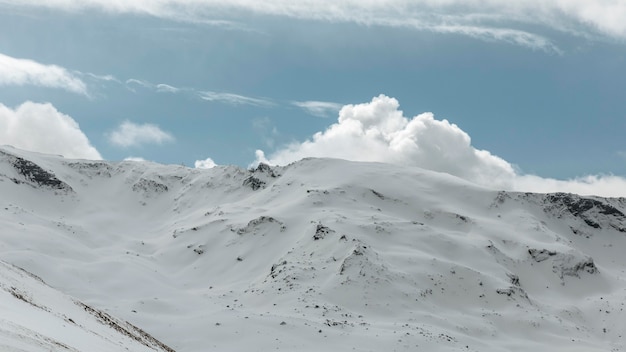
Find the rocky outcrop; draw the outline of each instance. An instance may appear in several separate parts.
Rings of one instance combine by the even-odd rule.
[[[17,184],[28,184],[34,186],[54,190],[59,190],[73,192],[72,188],[67,184],[57,178],[55,174],[44,169],[40,166],[33,162],[20,157],[9,154],[3,153],[5,157],[7,157],[10,163],[18,173],[19,177],[11,177],[12,181]]]
[[[547,194],[544,199],[544,211],[559,218],[567,214],[580,219],[588,226],[594,229],[602,229],[603,225],[607,224],[621,232],[626,232],[626,215],[606,199],[599,198],[583,197],[577,195],[564,193],[556,193],[552,194]]]

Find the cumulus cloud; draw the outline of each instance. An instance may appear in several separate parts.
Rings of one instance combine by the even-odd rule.
[[[14,58],[0,53],[0,85],[9,86],[9,85],[22,86],[28,85],[52,88],[58,88],[83,95],[88,96],[87,86],[81,79],[64,68],[56,65],[45,65],[32,60],[26,59]]]
[[[210,158],[208,158],[204,160],[196,160],[194,164],[194,167],[200,169],[209,169],[214,167],[218,165]]]
[[[78,11],[90,9],[103,10],[112,13],[132,13],[184,21],[204,22],[222,25],[234,25],[222,19],[244,14],[254,14],[280,16],[300,19],[363,24],[368,25],[411,28],[416,30],[443,33],[453,33],[486,40],[496,40],[548,51],[559,51],[551,39],[537,33],[537,26],[576,35],[601,36],[622,40],[626,39],[626,2],[613,0],[509,0],[418,0],[414,1],[400,0],[371,1],[355,0],[311,0],[303,1],[281,0],[234,0],[225,2],[220,0],[146,0],[124,1],[94,0],[75,1],[59,0],[0,0],[0,4],[9,4],[15,6],[33,6],[53,8],[69,11]]]
[[[344,106],[339,113],[338,122],[332,125],[325,131],[316,133],[311,140],[293,144],[272,154],[268,161],[273,164],[286,164],[305,157],[330,157],[361,161],[379,161],[405,165],[414,165],[429,169],[448,173],[483,184],[494,179],[505,179],[515,174],[513,167],[504,160],[485,151],[472,148],[469,136],[455,125],[445,120],[435,120],[432,113],[424,113],[409,119],[403,116],[403,112],[399,110],[399,101],[381,94],[368,103]]]
[[[120,124],[116,130],[108,134],[108,138],[111,143],[117,146],[124,147],[133,147],[145,144],[160,144],[173,141],[174,137],[169,133],[162,130],[156,125],[152,124],[137,124],[127,120]]]
[[[81,130],[78,123],[69,116],[60,112],[50,103],[41,104],[28,101],[13,109],[0,103],[0,145],[10,145],[22,149],[45,153],[62,155],[67,158],[102,159],[101,155],[90,143],[87,137]]]
[[[344,106],[339,113],[338,121],[325,130],[314,134],[312,138],[303,142],[293,143],[267,156],[261,149],[256,151],[256,164],[261,162],[273,165],[284,165],[308,157],[328,157],[359,161],[385,162],[402,165],[415,166],[435,171],[448,173],[486,187],[511,190],[542,192],[554,192],[558,191],[609,196],[626,196],[626,179],[613,176],[592,176],[570,180],[559,180],[542,178],[537,176],[520,174],[512,164],[485,150],[479,150],[472,146],[470,136],[454,124],[446,120],[437,120],[432,113],[423,113],[408,119],[399,108],[399,102],[395,99],[381,94],[367,103]]]
[[[300,102],[296,101],[291,103],[304,110],[308,113],[315,116],[322,117],[329,117],[337,113],[341,109],[342,105],[337,103],[320,101],[304,101]]]

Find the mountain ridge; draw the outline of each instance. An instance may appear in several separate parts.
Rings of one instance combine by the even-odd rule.
[[[332,159],[306,159],[280,168],[262,164],[250,171],[227,165],[205,170],[140,162],[78,161],[2,147],[0,151],[0,191],[3,195],[0,222],[5,234],[0,245],[0,258],[33,272],[64,292],[130,321],[179,351],[259,349],[314,350],[321,348],[368,350],[392,349],[399,350],[429,349],[495,351],[516,350],[621,350],[624,346],[624,260],[619,250],[626,245],[626,201],[622,198],[585,197],[563,193],[539,194],[490,190],[446,174],[379,163],[361,163]],[[28,176],[34,168],[42,178],[68,185],[59,190]],[[20,173],[14,158],[24,159],[31,169]]]

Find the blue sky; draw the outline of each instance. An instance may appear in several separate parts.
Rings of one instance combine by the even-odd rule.
[[[602,186],[579,192],[626,196],[626,191],[612,191],[626,174],[626,25],[626,5],[617,1],[589,0],[464,1],[346,0],[327,1],[167,0],[115,2],[100,0],[0,0],[0,129],[0,144],[75,157],[121,160],[129,157],[190,166],[208,158],[219,164],[249,165],[260,160],[276,164],[287,163],[310,155],[413,165],[450,173],[481,184],[532,190],[580,190],[565,187],[575,182]],[[557,187],[556,180],[569,180]],[[431,111],[434,117],[419,115]]]

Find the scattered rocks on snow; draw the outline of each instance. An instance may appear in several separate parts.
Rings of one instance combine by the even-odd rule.
[[[113,168],[105,162],[94,162],[83,161],[79,162],[74,162],[66,163],[69,167],[76,170],[81,174],[89,178],[98,177],[105,177],[109,178],[112,177]]]
[[[590,257],[574,253],[562,253],[545,249],[529,249],[528,251],[533,260],[539,263],[548,260],[550,260],[552,264],[552,271],[559,276],[559,278],[563,281],[565,276],[568,276],[580,278],[580,274],[584,272],[591,274],[595,274],[599,272],[592,258]]]
[[[553,271],[557,273],[562,280],[566,276],[570,276],[580,278],[580,273],[585,272],[591,274],[595,274],[599,272],[592,258],[588,257],[581,258],[572,254],[558,254],[554,260]]]
[[[142,178],[132,185],[132,190],[136,192],[142,193],[147,196],[154,194],[164,193],[169,190],[167,185],[148,179]]]
[[[174,350],[138,327],[127,322],[116,319],[107,313],[80,302],[76,301],[75,303],[83,308],[87,312],[96,318],[103,324],[108,326],[122,334],[148,347],[157,351],[176,352]]]
[[[528,301],[530,301],[530,300],[527,294],[521,287],[517,286],[511,286],[505,289],[498,289],[497,288],[496,293],[501,295],[505,295],[509,297],[517,297],[522,298]]]
[[[315,235],[314,233],[313,239],[316,240],[324,239],[327,235],[334,233],[335,233],[335,231],[321,224],[318,224],[316,228]]]
[[[242,235],[246,233],[253,232],[255,228],[263,224],[275,224],[279,225],[280,232],[284,232],[286,230],[286,226],[280,221],[272,217],[268,216],[261,216],[250,221],[245,227],[234,230],[237,234]]]
[[[279,267],[284,266],[287,264],[287,261],[285,260],[280,263],[276,264],[273,264],[270,271],[270,275],[272,278],[276,278],[277,275],[282,272],[282,268],[281,270],[278,270]]]

